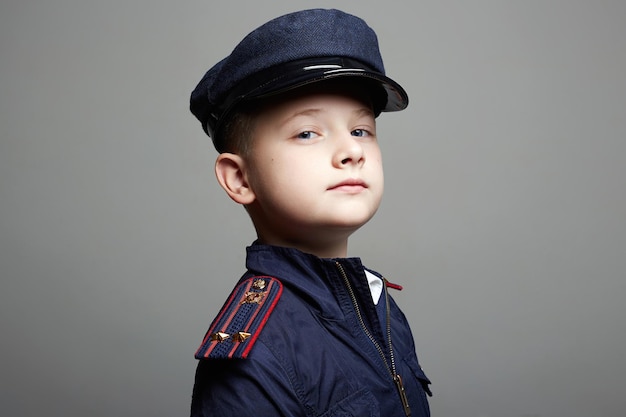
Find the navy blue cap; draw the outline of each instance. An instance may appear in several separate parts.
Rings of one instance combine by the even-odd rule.
[[[366,80],[370,83],[377,111],[400,111],[408,106],[408,95],[401,86],[386,76],[376,34],[362,19],[338,10],[330,9],[313,9],[291,13],[271,20],[247,35],[235,48],[230,55],[211,68],[204,76],[191,94],[190,110],[200,121],[204,130],[212,139],[217,150],[221,152],[223,148],[222,130],[228,117],[240,102],[277,94],[316,82],[341,77],[347,77]]]

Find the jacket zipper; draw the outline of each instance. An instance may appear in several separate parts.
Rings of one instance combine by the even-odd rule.
[[[403,385],[401,376],[397,374],[396,369],[391,338],[390,308],[388,291],[386,286],[387,280],[383,277],[383,291],[385,295],[386,311],[386,330],[390,356],[391,364],[388,362],[382,347],[373,336],[365,324],[353,289],[342,265],[336,260],[336,265],[346,285],[361,328],[377,350],[382,360],[398,391],[406,417],[411,417],[411,412],[407,396]]]

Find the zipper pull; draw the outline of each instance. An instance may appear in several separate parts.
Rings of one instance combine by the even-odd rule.
[[[395,374],[394,378],[394,382],[398,390],[404,410],[407,417],[411,417],[411,411],[408,400],[402,381],[401,377],[399,374]]]

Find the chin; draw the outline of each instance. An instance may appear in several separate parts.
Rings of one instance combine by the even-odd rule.
[[[330,225],[333,227],[350,230],[351,229],[355,231],[366,224],[369,220],[373,217],[374,213],[369,213],[371,214],[360,216],[348,216],[345,218],[337,219]]]

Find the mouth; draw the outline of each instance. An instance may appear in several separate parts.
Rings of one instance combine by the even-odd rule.
[[[363,180],[357,179],[348,179],[332,186],[328,188],[328,190],[335,191],[339,191],[349,193],[357,193],[362,191],[368,188],[367,184]]]

